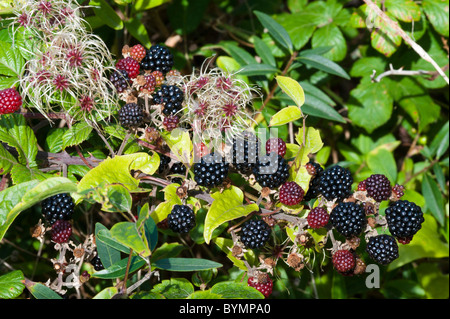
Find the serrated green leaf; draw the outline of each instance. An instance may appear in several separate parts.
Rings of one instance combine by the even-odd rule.
[[[263,294],[254,288],[249,286],[245,283],[232,281],[224,281],[215,284],[211,289],[211,293],[219,295],[227,299],[263,299],[265,298]]]
[[[402,37],[387,23],[379,17],[374,18],[374,28],[371,34],[371,44],[373,48],[384,55],[384,56],[389,57],[396,52],[402,41]],[[386,13],[394,22],[398,22],[395,18]]]
[[[149,35],[145,26],[142,22],[139,16],[133,16],[128,20],[124,21],[125,28],[129,31],[132,36],[138,40],[140,44],[147,48],[151,48],[151,41]]]
[[[188,296],[186,299],[222,299],[222,296],[218,294],[213,293],[209,290],[205,290],[203,291],[196,291]]]
[[[389,180],[394,186],[397,179],[397,168],[395,160],[392,152],[387,150],[383,148],[376,148],[367,155],[367,164],[370,170],[375,174],[384,174]]]
[[[77,145],[88,139],[92,131],[92,127],[86,122],[80,122],[75,124],[67,130],[65,132],[62,136],[62,148],[64,149],[70,146]]]
[[[329,24],[316,30],[313,35],[311,40],[311,44],[313,48],[315,48],[331,46],[333,48],[331,50],[322,56],[333,61],[342,61],[345,57],[347,53],[347,42],[344,36],[341,31],[335,24]]]
[[[21,294],[25,287],[23,283],[25,279],[21,270],[15,270],[1,276],[0,277],[0,299],[13,299],[17,297]]]
[[[19,49],[8,42],[0,41],[0,73],[13,77],[22,75],[22,70],[25,62],[20,53]]]
[[[305,46],[309,41],[311,37],[316,29],[317,25],[314,20],[314,11],[306,9],[299,12],[282,14],[278,15],[276,19],[285,29],[288,33],[293,43],[295,50],[299,50]]]
[[[449,35],[449,0],[425,0],[422,2],[422,6],[430,22],[438,33],[446,37],[450,36]]]
[[[259,209],[257,204],[243,205],[243,193],[238,187],[233,186],[230,188],[226,189],[222,192],[216,192],[211,194],[211,196],[214,200],[209,210],[205,219],[204,230],[204,238],[206,243],[209,244],[214,230],[222,224],[228,221],[245,216],[254,211]]]
[[[223,265],[214,261],[198,258],[163,258],[165,259],[160,259],[154,262],[152,262],[152,266],[156,268],[171,271],[177,271],[181,272],[192,271],[197,271],[218,268],[223,267]]]
[[[187,279],[183,278],[172,278],[168,280],[164,280],[160,283],[154,286],[150,292],[162,295],[168,299],[184,299],[194,292],[194,287]]]
[[[384,4],[386,8],[389,12],[391,14],[399,20],[406,22],[419,21],[421,16],[420,6],[411,0],[385,0]]]
[[[293,45],[289,35],[283,26],[282,26],[271,17],[265,13],[255,10],[254,13],[263,26],[268,29],[269,34],[273,37],[273,39],[279,43],[283,47],[291,53],[293,52]]]
[[[274,115],[272,116],[270,121],[269,126],[276,126],[283,125],[288,123],[299,119],[302,117],[302,113],[299,107],[295,106],[288,106],[283,108]]]
[[[17,164],[17,161],[14,156],[10,155],[12,154],[6,150],[0,142],[0,175],[8,174],[13,166],[13,165]]]

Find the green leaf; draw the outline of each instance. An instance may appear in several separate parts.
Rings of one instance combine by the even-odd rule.
[[[93,297],[91,298],[94,299],[106,299],[108,300],[118,293],[118,291],[117,287],[108,287],[102,290]]]
[[[88,139],[92,131],[92,127],[86,122],[80,122],[75,124],[66,131],[65,132],[62,136],[62,148],[64,149],[70,146],[77,145]]]
[[[389,57],[395,52],[396,52],[402,41],[402,37],[387,23],[379,17],[376,17],[374,21],[374,28],[371,34],[371,44],[374,49],[383,54],[387,57]],[[387,14],[393,21],[398,23],[396,19],[387,13]]]
[[[271,65],[254,63],[246,65],[240,69],[238,73],[239,75],[252,76],[262,75],[263,76],[267,75],[268,76],[274,74],[278,72],[277,68]]]
[[[106,227],[99,229],[95,239],[100,241],[105,245],[115,250],[128,254],[131,250],[129,248],[113,238],[109,230]],[[117,263],[117,259],[113,264]]]
[[[255,58],[249,53],[245,50],[236,45],[236,44],[228,42],[223,42],[223,48],[231,57],[235,59],[238,64],[241,65],[255,64],[256,62]]]
[[[441,226],[444,226],[445,219],[444,204],[444,195],[441,193],[437,184],[431,176],[427,173],[423,175],[422,186],[422,193],[425,199],[426,205],[426,211],[429,211],[434,216]]]
[[[217,66],[224,71],[230,73],[234,73],[240,69],[240,65],[234,58],[226,56],[219,56],[217,59]]]
[[[438,159],[446,152],[449,147],[449,121],[447,121],[442,127],[436,135],[432,141],[430,145],[430,151],[433,156],[435,155]]]
[[[164,220],[172,210],[173,206],[177,204],[180,205],[183,203],[176,193],[176,189],[178,188],[178,184],[174,183],[167,186],[163,189],[165,201],[159,204],[151,214],[151,216],[156,224]]]
[[[269,65],[276,67],[276,62],[275,58],[271,52],[270,49],[266,43],[260,38],[256,36],[255,35],[252,39],[254,44],[257,55],[261,58],[263,63]]]
[[[48,287],[40,283],[31,281],[25,278],[24,282],[25,286],[36,299],[61,299],[63,298],[54,291]]]
[[[340,29],[336,26],[332,24],[328,24],[328,25],[316,30],[313,35],[311,41],[312,47],[315,48],[331,46],[332,48],[331,50],[322,56],[333,61],[342,61],[345,57],[347,53],[347,42],[342,33]]]
[[[293,52],[293,45],[289,35],[285,29],[277,22],[273,18],[266,14],[262,12],[254,10],[254,13],[263,26],[267,29],[269,33],[273,38],[277,42],[291,53]]]
[[[178,0],[172,0],[170,4],[167,9],[167,13],[172,30],[179,34],[184,35],[190,34],[190,33],[195,31],[201,22],[209,4],[210,0],[198,0],[194,1]]]
[[[219,295],[227,299],[263,299],[265,298],[263,294],[254,288],[249,286],[245,283],[232,281],[223,281],[215,284],[211,289],[211,293]]]
[[[313,17],[315,13],[310,10],[306,9],[296,13],[291,13],[281,14],[276,17],[277,20],[287,31],[293,43],[295,50],[299,50],[306,45],[316,29],[317,24],[315,23]]]
[[[302,117],[302,113],[299,107],[295,106],[288,106],[283,108],[274,115],[272,117],[270,121],[269,126],[276,126],[283,125],[290,122],[300,119]]]
[[[19,163],[32,167],[36,166],[35,160],[38,150],[36,137],[32,129],[27,124],[25,119],[22,115],[14,113],[15,114],[5,114],[0,117],[0,141],[5,143],[17,149]]]
[[[222,296],[218,294],[212,293],[211,290],[203,290],[205,291],[200,290],[198,291],[196,291],[188,296],[186,299],[222,299]]]
[[[159,259],[164,259],[173,257],[177,257],[186,247],[184,245],[177,243],[164,243],[156,249],[152,254],[152,262],[154,262]]]
[[[175,129],[170,132],[162,132],[161,136],[168,145],[172,153],[180,162],[184,163],[188,163],[192,164],[193,158],[193,145],[188,131],[184,129]]]
[[[286,93],[294,102],[299,108],[304,104],[305,100],[305,95],[302,86],[295,80],[289,77],[283,76],[277,76],[276,79],[278,84],[284,93]]]
[[[22,271],[18,270],[14,270],[4,275],[0,276],[0,299],[13,299],[19,296],[23,291],[26,286],[22,283],[25,279]]]
[[[302,112],[305,114],[334,121],[342,123],[346,123],[346,121],[333,107],[322,100],[312,95],[307,95],[305,102],[302,107]]]
[[[214,200],[206,216],[204,226],[204,238],[206,243],[209,244],[214,230],[222,224],[228,221],[245,216],[254,211],[259,209],[257,204],[244,205],[243,202],[244,197],[242,191],[237,187],[233,186],[230,188],[226,189],[222,192],[216,192],[211,194],[211,196]]]
[[[302,63],[306,64],[315,68],[331,74],[339,76],[346,79],[350,79],[350,77],[344,69],[334,62],[322,56],[313,54],[304,55],[300,55],[296,60]]]
[[[347,104],[349,112],[349,117],[355,125],[365,129],[368,133],[372,133],[377,128],[383,125],[390,119],[393,108],[393,99],[390,95],[386,86],[383,82],[373,83],[367,82],[362,82],[354,89],[350,93],[350,97]]]
[[[213,241],[227,256],[233,263],[233,265],[240,269],[244,271],[248,270],[243,260],[239,258],[233,256],[232,249],[234,245],[233,241],[230,239],[222,237],[217,237],[213,239]],[[253,264],[257,258],[256,253],[252,250],[247,250],[244,254],[244,258],[248,263]]]
[[[440,237],[436,220],[429,213],[424,215],[425,220],[422,224],[422,228],[416,233],[410,243],[406,245],[399,245],[399,257],[388,266],[388,271],[390,271],[418,259],[427,258],[448,258],[449,254],[449,248],[447,243],[442,242]]]
[[[114,224],[110,231],[112,237],[119,242],[124,245],[130,248],[141,256],[145,258],[151,256],[151,251],[150,249],[143,240],[137,228],[135,223],[129,222],[121,222]]]
[[[107,268],[93,273],[91,276],[96,278],[109,279],[113,279],[120,278],[124,277],[127,269],[129,258],[127,257],[114,264]],[[132,256],[130,262],[129,274],[139,269],[148,263],[145,260],[138,256]]]
[[[397,180],[397,169],[396,162],[392,153],[392,152],[387,150],[383,148],[376,148],[367,155],[367,164],[370,170],[375,174],[384,174],[389,180],[393,184],[395,184]]]
[[[0,175],[3,175],[9,173],[12,167],[16,164],[17,164],[17,160],[11,154],[11,153],[6,150],[0,142]]]
[[[154,262],[152,262],[152,266],[156,268],[171,271],[184,272],[193,271],[197,271],[211,269],[223,267],[223,265],[219,263],[209,260],[198,258],[166,258],[164,259],[160,259]]]
[[[102,229],[109,234],[109,230],[105,226],[99,223],[96,223],[95,228],[95,233],[97,252],[100,259],[104,267],[107,268],[121,260],[120,250],[115,249],[109,245],[105,244],[105,242],[99,237],[99,233]]]
[[[145,11],[156,7],[166,3],[171,1],[169,0],[136,0],[134,5],[133,8],[134,10],[139,11]]]
[[[124,21],[125,27],[135,39],[137,39],[144,47],[149,48],[151,47],[151,41],[149,35],[145,26],[146,25],[142,23],[140,16],[133,16],[128,20]]]
[[[110,27],[116,30],[120,30],[123,29],[123,23],[121,19],[113,8],[104,0],[91,0],[89,3],[90,6],[93,6],[93,9],[96,15],[97,16]]]
[[[146,174],[152,175],[157,169],[159,165],[159,157],[156,153],[152,156],[146,153],[140,152],[139,153],[129,154],[106,159],[97,166],[91,170],[82,178],[78,184],[78,192],[82,192],[102,186],[114,184],[120,184],[126,188],[131,192],[136,191],[140,191],[138,180],[131,176],[130,171],[133,170],[139,170]]]
[[[433,26],[436,31],[440,34],[446,37],[449,37],[449,0],[425,0],[422,2],[422,6],[427,16],[429,21]]]
[[[406,22],[419,21],[421,16],[420,7],[414,1],[410,0],[385,0],[384,4],[386,8],[389,12],[391,14],[399,20]]]
[[[187,279],[183,278],[172,278],[169,280],[164,280],[160,283],[154,286],[150,293],[155,293],[163,295],[166,299],[184,299],[194,292],[194,287]]]
[[[25,62],[20,52],[20,49],[14,46],[10,43],[2,41],[0,41],[0,74],[8,75],[14,78],[21,75],[23,67]]]
[[[429,299],[448,299],[449,295],[449,274],[443,274],[440,268],[438,263],[425,262],[419,264],[415,270],[420,283]]]

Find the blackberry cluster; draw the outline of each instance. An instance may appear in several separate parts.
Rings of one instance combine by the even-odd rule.
[[[390,263],[399,257],[398,245],[394,237],[384,234],[371,237],[366,247],[366,250],[371,258],[379,264],[386,265]]]
[[[199,163],[194,163],[194,178],[197,184],[201,186],[212,187],[217,186],[223,183],[224,179],[228,176],[229,164],[225,162],[224,158],[219,155],[217,157],[213,152],[202,157]]]
[[[240,236],[241,241],[245,247],[252,249],[256,249],[264,246],[269,239],[271,230],[268,224],[264,221],[260,219],[253,219],[244,223],[241,229]]]
[[[385,215],[388,225],[389,230],[392,235],[396,237],[405,239],[414,236],[421,228],[421,226],[424,221],[423,213],[420,207],[414,203],[406,200],[399,200],[392,203],[385,211]]]
[[[307,216],[307,221],[310,228],[316,229],[321,228],[327,225],[329,221],[329,215],[325,208],[321,207],[316,207],[312,209],[311,210]]]
[[[319,163],[313,162],[311,161],[305,165],[308,171],[312,176],[310,180],[308,190],[305,195],[303,200],[305,201],[309,201],[318,197],[319,193],[318,189],[320,178],[324,170],[320,165]]]
[[[114,86],[119,94],[123,92],[129,87],[130,79],[126,70],[116,70],[111,74],[110,79],[110,81]]]
[[[235,138],[233,141],[232,152],[233,157],[232,162],[233,166],[240,172],[246,174],[252,171],[256,164],[259,156],[259,142],[254,135],[245,135],[247,136]]]
[[[195,215],[193,211],[189,206],[183,205],[174,205],[171,212],[167,218],[169,228],[173,231],[179,233],[188,233],[195,225]]]
[[[141,68],[145,70],[158,71],[162,72],[164,74],[168,72],[172,69],[174,62],[172,53],[167,48],[157,44],[151,46],[151,48],[147,50],[145,57],[141,60],[140,64]]]
[[[343,249],[335,252],[332,257],[332,261],[333,265],[338,272],[344,275],[348,275],[353,274],[353,271],[356,265],[356,259],[354,255],[351,251]]]
[[[391,195],[392,191],[390,182],[385,175],[379,174],[374,174],[365,180],[365,190],[367,191],[367,195],[375,200],[375,201],[380,202],[384,200],[388,200]]]
[[[267,187],[271,189],[277,188],[283,184],[288,179],[289,175],[289,167],[285,159],[276,153],[273,152],[268,155],[263,156],[259,158],[253,170],[256,180],[262,187]]]
[[[332,167],[327,169],[323,172],[319,178],[318,185],[317,189],[320,194],[329,201],[336,199],[340,201],[350,196],[353,179],[349,170],[338,165]]]
[[[50,225],[54,225],[58,220],[70,220],[74,212],[75,205],[71,196],[67,193],[62,193],[50,197],[46,199],[41,202],[42,213],[44,217],[50,224]]]
[[[72,225],[69,220],[58,219],[52,226],[51,231],[52,235],[51,237],[52,241],[53,241],[57,243],[63,243],[67,242],[72,234]]]
[[[153,95],[153,104],[163,104],[163,114],[167,116],[176,114],[182,107],[182,103],[184,99],[184,94],[182,90],[178,87],[174,85],[162,85],[160,89]]]
[[[293,181],[289,181],[291,182],[287,182],[282,185],[279,191],[279,198],[281,203],[288,206],[293,206],[299,204],[302,200],[304,195],[304,191],[302,187],[295,182]]]
[[[143,122],[144,115],[143,110],[138,104],[134,103],[129,103],[125,105],[119,110],[119,121],[122,126],[129,127],[136,127],[142,124]]]
[[[353,202],[341,202],[333,209],[330,215],[330,220],[332,224],[336,230],[338,232],[347,238],[360,235],[366,226],[367,222],[364,209],[359,205]]]

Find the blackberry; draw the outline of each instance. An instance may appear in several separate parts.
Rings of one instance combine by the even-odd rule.
[[[119,110],[119,121],[122,126],[129,127],[136,127],[142,124],[144,115],[142,108],[137,104],[135,103],[129,103],[125,105]]]
[[[367,242],[366,250],[371,258],[379,264],[386,265],[390,263],[399,257],[398,245],[394,237],[384,234],[380,235],[374,236],[370,238],[368,244]]]
[[[283,139],[279,138],[271,138],[266,141],[266,145],[265,146],[267,154],[274,152],[278,153],[280,156],[284,157],[286,153],[286,144]]]
[[[175,115],[164,116],[163,124],[164,128],[169,132],[177,128],[179,121],[179,117]]]
[[[319,195],[318,187],[319,185],[320,177],[324,170],[323,169],[320,165],[319,163],[313,162],[311,161],[306,164],[306,168],[310,175],[312,175],[311,179],[310,180],[308,190],[305,195],[303,200],[308,201],[309,201],[318,197]]]
[[[171,70],[174,64],[173,57],[172,53],[167,48],[157,44],[151,46],[151,48],[146,51],[145,57],[141,60],[140,65],[144,70],[159,71],[165,74]]]
[[[136,44],[130,48],[130,57],[137,61],[137,62],[141,62],[141,61],[146,55],[146,49],[140,44]]]
[[[22,98],[15,88],[6,88],[8,89],[0,90],[0,114],[6,114],[13,113],[20,109],[22,105]]]
[[[281,187],[279,193],[279,198],[281,203],[288,206],[293,206],[299,204],[302,200],[304,195],[304,191],[302,187],[295,182],[293,181],[289,181],[291,182],[285,182]]]
[[[110,78],[110,82],[114,85],[118,93],[122,93],[124,91],[129,87],[130,79],[126,70],[116,70],[111,74]]]
[[[96,271],[99,271],[104,269],[104,266],[101,261],[98,255],[96,255],[96,256],[92,258],[90,262]]]
[[[281,185],[288,179],[289,175],[289,167],[285,159],[283,159],[278,153],[273,152],[268,155],[263,156],[259,158],[253,170],[256,180],[262,187],[267,187],[271,189],[277,188]]]
[[[340,273],[344,275],[348,275],[353,274],[353,271],[356,265],[356,259],[354,255],[351,251],[343,249],[335,252],[332,257],[332,262],[335,269]]]
[[[61,193],[47,198],[41,202],[42,213],[46,220],[52,225],[58,220],[70,220],[74,212],[75,205],[71,196],[67,193]]]
[[[160,164],[158,170],[159,173],[161,174],[165,172],[168,169],[171,158],[165,155],[161,154],[160,155]]]
[[[116,63],[116,69],[121,70],[123,70],[127,71],[129,77],[132,79],[136,78],[139,74],[140,68],[139,62],[130,57],[125,57],[127,58],[121,59]]]
[[[317,207],[315,208],[314,208],[309,212],[307,216],[307,221],[310,228],[316,229],[321,228],[327,225],[329,221],[329,215],[325,208],[321,207]]]
[[[167,217],[168,223],[169,228],[173,231],[179,233],[188,233],[195,225],[195,215],[193,211],[189,206],[183,205],[174,205],[171,212]]]
[[[341,202],[333,209],[330,215],[330,220],[332,224],[336,230],[338,232],[347,238],[360,235],[366,226],[367,222],[364,209],[359,205],[353,202]]]
[[[173,174],[185,175],[187,170],[185,165],[181,162],[177,162],[173,164],[170,170],[170,173]],[[171,180],[175,183],[177,183],[181,185],[183,182],[183,178],[177,177],[175,177]]]
[[[176,114],[177,112],[181,110],[184,97],[183,91],[178,87],[174,85],[162,85],[160,89],[153,95],[153,104],[162,104],[163,108],[162,113],[167,116]]]
[[[67,220],[60,219],[55,222],[52,226],[51,231],[52,235],[51,236],[52,241],[56,242],[57,243],[64,243],[68,241],[72,233],[72,224]]]
[[[273,288],[273,282],[269,275],[264,273],[257,276],[257,278],[253,277],[254,276],[249,277],[247,282],[249,287],[250,286],[256,289],[262,293],[266,298],[270,296],[272,294]]]
[[[407,238],[411,237],[417,233],[421,228],[424,221],[423,213],[420,207],[414,203],[406,200],[399,200],[392,203],[385,211],[385,215],[390,233],[394,236],[400,238]]]
[[[212,187],[222,184],[224,180],[227,176],[229,168],[229,163],[225,162],[224,158],[219,155],[218,156],[213,152],[202,157],[199,163],[194,163],[194,178],[197,184],[201,186]]]
[[[146,90],[150,93],[153,93],[155,89],[156,85],[156,80],[154,76],[150,74],[144,74],[143,77],[144,83],[140,88],[141,91]]]
[[[253,168],[256,164],[259,156],[259,142],[254,134],[249,134],[245,133],[245,135],[241,137],[238,137],[233,140],[232,153],[233,157],[232,162],[233,166],[240,172],[244,174],[251,172]]]
[[[252,249],[256,249],[264,246],[269,239],[271,230],[267,223],[260,219],[253,219],[244,223],[241,229],[240,236],[241,241],[245,247]]]
[[[339,201],[345,199],[351,195],[351,190],[353,179],[349,170],[338,165],[332,167],[327,169],[323,172],[319,178],[317,190],[323,197],[329,201],[336,199]]]
[[[379,174],[374,174],[365,180],[365,190],[367,191],[367,195],[375,200],[375,201],[380,202],[384,200],[388,200],[391,195],[392,190],[390,182],[385,175]]]

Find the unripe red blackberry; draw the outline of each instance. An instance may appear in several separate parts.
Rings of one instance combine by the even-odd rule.
[[[256,277],[249,277],[247,282],[249,286],[253,287],[262,293],[266,298],[270,296],[272,294],[273,288],[273,282],[271,278],[270,278],[268,274],[261,274]]]
[[[139,74],[140,68],[139,62],[130,57],[125,57],[127,58],[121,59],[116,63],[116,69],[121,70],[123,70],[127,71],[129,77],[132,79],[136,78]]]
[[[243,224],[240,234],[240,238],[245,247],[252,249],[256,249],[264,246],[269,239],[271,230],[267,223],[260,219],[251,219]]]
[[[140,44],[133,45],[130,49],[129,53],[131,58],[132,58],[138,62],[142,62],[141,61],[146,55],[146,51],[145,47]]]
[[[175,115],[168,115],[170,116],[165,116],[163,121],[163,125],[166,130],[170,132],[171,131],[176,128],[177,128],[179,121],[179,117]]]
[[[64,243],[68,241],[72,233],[72,225],[69,221],[60,219],[55,222],[52,226],[51,232],[52,234],[51,238],[53,242],[60,243]]]
[[[374,174],[365,180],[365,187],[368,196],[374,199],[375,201],[380,202],[384,200],[388,200],[391,195],[392,189],[389,181],[385,175],[381,174]]]
[[[332,260],[334,268],[340,273],[346,275],[353,273],[353,271],[356,265],[356,259],[353,253],[348,250],[343,249],[335,252],[332,257]]]
[[[20,109],[22,105],[22,98],[15,88],[6,88],[8,89],[0,90],[0,115],[2,114],[6,114],[13,113]]]
[[[329,220],[329,215],[326,209],[322,207],[317,207],[315,208],[314,208],[308,213],[307,218],[308,225],[312,228],[316,229],[324,227],[328,224]]]
[[[271,138],[266,141],[266,145],[265,146],[267,154],[274,152],[278,153],[281,157],[284,157],[286,153],[286,144],[283,139],[279,138]]]
[[[179,233],[188,233],[195,225],[195,215],[193,211],[189,206],[183,205],[174,205],[171,212],[167,218],[169,228],[173,231]]]
[[[341,202],[333,209],[330,215],[330,220],[335,230],[347,238],[350,238],[354,236],[359,236],[365,228],[367,222],[365,212],[363,208],[359,205],[353,202]]]
[[[380,235],[374,236],[370,238],[368,244],[367,242],[366,250],[371,258],[379,264],[386,265],[390,263],[399,257],[398,245],[394,237],[384,234]]]
[[[143,110],[138,104],[134,103],[129,103],[125,105],[119,110],[119,121],[122,126],[129,127],[136,127],[142,124],[144,115]]]
[[[303,199],[304,195],[304,191],[302,187],[295,182],[293,181],[288,181],[290,182],[285,182],[281,187],[279,191],[279,198],[281,203],[288,206],[293,206],[299,204]]]

